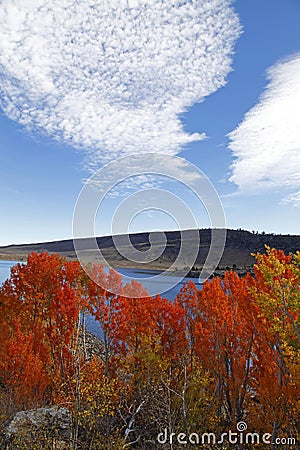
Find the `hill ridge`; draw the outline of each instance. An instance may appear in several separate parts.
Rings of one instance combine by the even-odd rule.
[[[224,252],[219,266],[228,267],[234,267],[246,268],[254,263],[254,257],[250,254],[265,251],[265,245],[279,249],[281,249],[286,253],[294,253],[300,249],[300,235],[251,232],[247,230],[237,229],[226,229],[227,234]],[[97,236],[97,242],[103,256],[109,264],[121,267],[165,268],[174,262],[179,251],[182,237],[190,232],[195,230],[175,230],[164,232],[166,237],[166,246],[165,250],[159,258],[152,262],[135,264],[127,260],[116,250],[113,240],[113,236]],[[58,253],[69,259],[76,259],[76,255],[74,249],[73,239],[65,239],[63,240],[51,241],[28,244],[13,244],[0,247],[0,259],[16,259],[21,260],[25,259],[28,253],[46,251],[50,253]],[[200,246],[197,259],[194,264],[201,266],[204,262],[208,252],[211,239],[211,228],[204,228],[198,230],[200,238]],[[150,246],[149,236],[156,231],[118,235],[118,237],[129,237],[132,244],[136,249],[141,251],[148,250]],[[93,259],[93,255],[88,253],[87,247],[87,258]],[[88,242],[92,238],[83,238]]]

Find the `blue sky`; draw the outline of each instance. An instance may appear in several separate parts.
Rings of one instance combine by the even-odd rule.
[[[181,157],[197,166],[209,178],[221,198],[228,227],[279,233],[299,234],[300,212],[300,3],[296,0],[238,0],[234,2],[219,0],[199,2],[193,1],[147,1],[137,0],[95,3],[91,1],[64,0],[59,7],[44,0],[28,1],[24,7],[22,0],[3,0],[0,7],[0,35],[1,111],[0,120],[0,206],[1,210],[0,245],[71,238],[74,205],[85,180],[105,163],[136,153],[158,152]],[[104,210],[97,215],[97,234],[110,234],[111,218],[118,204],[131,192],[146,187],[133,180],[105,201]],[[129,231],[138,231],[177,228],[174,220],[162,212],[148,211],[137,216],[129,226]],[[174,186],[175,191],[193,209],[199,226],[209,226],[209,221],[201,206],[179,186]],[[147,186],[164,188],[157,180],[149,179]],[[123,223],[118,228],[126,233],[129,224]]]

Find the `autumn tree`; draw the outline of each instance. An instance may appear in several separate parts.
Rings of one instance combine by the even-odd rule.
[[[260,309],[261,325],[261,335],[268,348],[269,357],[268,361],[262,360],[261,368],[262,376],[256,387],[257,394],[265,412],[266,425],[272,423],[274,440],[280,431],[290,433],[292,428],[296,432],[298,426],[297,419],[297,412],[299,408],[300,375],[299,371],[300,323],[300,256],[299,252],[295,255],[285,255],[283,251],[267,248],[266,254],[256,254],[257,262],[254,267],[255,275],[251,292]]]
[[[82,298],[80,284],[80,267],[78,263],[66,261],[58,255],[50,255],[46,253],[38,254],[32,253],[28,258],[27,264],[18,264],[12,268],[11,277],[5,281],[0,292],[0,313],[1,329],[5,331],[7,337],[4,341],[5,345],[1,346],[1,358],[3,366],[10,364],[10,350],[15,346],[19,346],[32,354],[28,361],[35,360],[40,372],[41,379],[51,380],[48,390],[50,396],[56,382],[58,386],[68,378],[68,371],[73,370],[72,359],[73,350],[72,348],[78,327],[82,305]],[[20,352],[16,357],[21,365],[22,356]],[[23,376],[30,378],[30,374],[23,370]],[[21,337],[28,342],[21,344]],[[31,374],[32,381],[35,375]]]
[[[241,278],[234,272],[226,272],[223,277],[206,281],[200,290],[192,281],[185,283],[175,299],[169,300],[158,295],[151,297],[139,282],[133,281],[124,286],[121,275],[112,269],[107,270],[101,265],[91,265],[83,270],[78,262],[69,262],[59,256],[45,253],[29,255],[27,264],[18,264],[12,270],[11,276],[0,289],[0,328],[1,332],[0,361],[0,422],[8,417],[3,408],[4,400],[11,415],[16,409],[40,406],[51,403],[67,406],[73,414],[72,448],[90,449],[111,448],[157,448],[157,434],[166,428],[168,433],[215,432],[216,434],[235,429],[237,422],[245,419],[250,430],[265,432],[273,431],[273,439],[279,436],[297,436],[297,413],[299,409],[299,360],[300,330],[299,313],[300,289],[300,254],[286,256],[283,252],[267,248],[266,254],[257,254],[254,274]],[[90,354],[86,340],[85,317],[89,313],[99,325],[103,349],[99,354]],[[180,448],[174,444],[168,444],[170,450]]]
[[[195,320],[195,353],[199,358],[203,367],[208,370],[215,380],[215,394],[218,407],[218,416],[221,424],[232,426],[246,417],[246,410],[251,402],[252,382],[255,371],[258,350],[262,343],[256,327],[257,309],[247,289],[249,278],[240,278],[233,271],[225,273],[224,279],[216,278],[205,283],[202,290],[198,292],[198,308]]]

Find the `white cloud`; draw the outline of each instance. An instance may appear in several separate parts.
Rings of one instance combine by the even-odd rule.
[[[111,198],[118,198],[136,192],[153,188],[169,189],[173,192],[184,186],[194,189],[206,179],[202,172],[196,166],[182,158],[176,157],[171,158],[160,154],[151,154],[150,159],[148,154],[145,159],[141,160],[136,154],[129,158],[119,160],[120,164],[114,166],[114,170],[109,172],[110,164],[101,167],[98,172],[94,172],[92,178],[84,181],[93,184],[96,188],[107,189],[107,196]],[[129,177],[126,176],[127,171],[134,173]],[[109,173],[107,177],[107,168]],[[156,169],[153,169],[154,165]]]
[[[300,191],[298,191],[294,193],[289,195],[282,200],[282,205],[289,205],[296,206],[300,206]]]
[[[232,166],[232,174],[230,180],[238,185],[240,192],[260,192],[267,189],[281,189],[284,195],[288,195],[285,202],[287,204],[300,202],[299,190],[300,186],[300,128],[299,124],[300,110],[300,53],[287,60],[277,64],[267,70],[269,82],[263,94],[256,105],[247,113],[241,123],[229,136],[231,141],[229,147],[236,159]]]
[[[240,33],[239,21],[231,6],[232,0],[98,0],[59,0],[2,0],[0,14],[0,46],[1,106],[8,117],[20,123],[30,130],[42,132],[87,151],[90,169],[98,168],[101,163],[132,153],[153,152],[175,155],[189,142],[205,138],[204,134],[187,134],[178,118],[189,106],[200,101],[226,84],[226,77],[230,70],[233,46]]]

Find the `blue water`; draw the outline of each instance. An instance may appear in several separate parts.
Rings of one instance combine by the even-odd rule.
[[[0,286],[10,275],[10,271],[11,267],[18,263],[18,261],[1,261],[0,259]]]
[[[141,283],[148,291],[152,295],[160,294],[162,296],[171,300],[173,300],[178,293],[185,282],[192,278],[185,278],[182,280],[178,277],[167,275],[159,275],[158,271],[145,270],[141,271],[133,269],[116,269],[123,277],[124,284],[132,279],[134,279]],[[16,261],[0,261],[0,286],[10,275],[10,268],[19,262]],[[101,331],[97,322],[90,316],[86,320],[87,329],[101,337]],[[198,279],[192,279],[199,289],[201,287],[201,283],[199,283]]]

